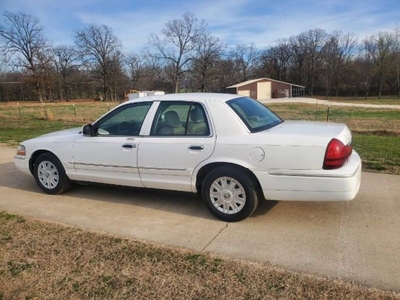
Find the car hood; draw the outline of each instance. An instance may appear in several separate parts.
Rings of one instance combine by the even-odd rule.
[[[273,144],[284,144],[290,146],[326,146],[333,137],[343,142],[345,145],[351,143],[351,132],[345,124],[322,122],[300,121],[286,121],[266,131],[260,132],[260,134],[266,134],[270,135],[270,142]]]
[[[58,142],[73,141],[74,138],[82,131],[81,127],[77,127],[77,128],[63,130],[50,133],[31,139],[24,142],[25,143],[47,142]]]

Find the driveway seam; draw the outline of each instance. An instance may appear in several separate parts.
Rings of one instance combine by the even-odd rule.
[[[200,252],[203,252],[217,237],[227,228],[230,223],[228,223],[230,222],[226,223],[225,227],[222,228],[211,240]]]

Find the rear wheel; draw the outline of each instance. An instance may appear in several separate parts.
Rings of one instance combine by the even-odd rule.
[[[72,184],[70,180],[67,176],[63,167],[57,157],[50,153],[44,153],[39,156],[36,160],[34,164],[34,176],[39,187],[45,192],[49,194],[60,194],[64,192],[70,188]]]
[[[250,216],[254,211],[258,204],[258,200],[257,185],[248,173],[236,167],[228,166],[222,166],[210,172],[205,179],[202,186],[202,196],[210,212],[218,218],[224,221],[233,222],[240,221]]]

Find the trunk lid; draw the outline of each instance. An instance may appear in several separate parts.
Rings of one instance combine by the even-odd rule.
[[[332,138],[336,138],[346,145],[350,143],[352,138],[351,132],[345,124],[322,122],[298,121],[286,121],[262,133],[266,133],[271,136],[270,142],[275,143],[279,143],[290,146],[326,146]]]
[[[317,122],[301,121],[286,121],[268,130],[258,133],[254,135],[254,141],[258,141],[263,140],[263,147],[265,150],[265,164],[270,171],[277,170],[322,170],[325,155],[328,144],[334,138],[339,140],[345,145],[351,144],[351,132],[345,124]]]

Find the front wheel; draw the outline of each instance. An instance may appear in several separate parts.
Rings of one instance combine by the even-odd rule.
[[[202,196],[208,209],[209,209],[212,214],[223,221],[234,222],[240,221],[250,216],[254,211],[258,204],[258,200],[257,185],[248,173],[236,167],[228,166],[222,166],[210,172],[206,177],[202,186]]]
[[[34,176],[37,183],[40,188],[45,192],[49,194],[60,194],[68,190],[71,186],[71,181],[67,176],[63,167],[57,157],[50,153],[44,153],[39,156],[35,161],[34,166]]]

